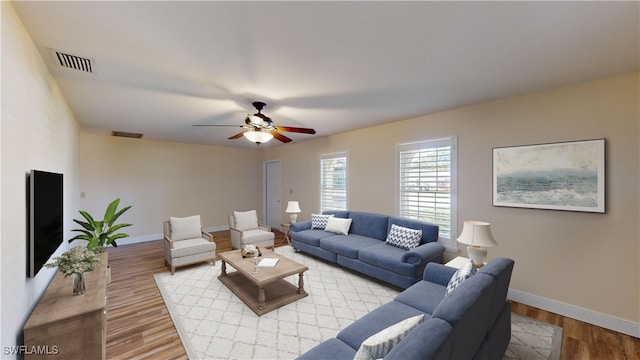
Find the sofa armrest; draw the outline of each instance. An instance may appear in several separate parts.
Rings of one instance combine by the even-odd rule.
[[[269,231],[270,233],[271,229],[271,226],[264,224],[258,224],[259,229],[266,230],[264,231]]]
[[[441,264],[435,263],[429,263],[425,268],[423,275],[423,280],[442,285],[443,286],[447,286],[448,283],[453,275],[458,269]]]
[[[291,232],[297,232],[311,229],[311,220],[305,220],[307,221],[298,222],[291,224],[290,229]]]
[[[412,264],[419,265],[431,262],[442,263],[442,256],[444,252],[444,246],[437,242],[430,242],[421,245],[403,254],[402,258],[402,262]]]
[[[213,235],[210,233],[203,230],[202,232],[201,230],[202,236],[205,240],[206,240],[210,242],[214,242],[213,239]]]

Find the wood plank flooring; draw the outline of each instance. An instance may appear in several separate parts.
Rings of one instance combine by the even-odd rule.
[[[107,359],[187,359],[184,348],[154,280],[152,275],[169,270],[164,265],[164,252],[162,240],[108,248],[109,260],[112,270],[112,282],[108,285],[107,318]],[[640,359],[640,339],[615,332],[519,303],[512,302],[512,311],[532,318],[559,326],[564,329],[561,359]],[[218,252],[231,250],[229,231],[213,232]],[[286,245],[283,234],[276,231],[276,246]]]

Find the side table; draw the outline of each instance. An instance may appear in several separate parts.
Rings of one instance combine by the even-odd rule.
[[[291,224],[289,223],[282,223],[280,224],[284,234],[286,240],[289,246],[291,246],[290,237],[290,228]]]

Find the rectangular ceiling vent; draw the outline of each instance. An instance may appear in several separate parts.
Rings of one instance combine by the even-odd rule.
[[[58,50],[50,49],[53,55],[55,61],[57,65],[67,68],[85,72],[90,73],[94,73],[94,60],[90,58],[75,55],[63,52]]]
[[[112,131],[112,136],[121,137],[132,138],[136,138],[138,139],[143,137],[143,134],[141,133],[137,133],[118,131]]]

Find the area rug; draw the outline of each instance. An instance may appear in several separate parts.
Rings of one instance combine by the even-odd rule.
[[[189,358],[200,359],[294,359],[322,341],[334,337],[340,330],[379,306],[392,300],[400,291],[368,278],[363,277],[342,268],[307,255],[293,252],[291,247],[276,247],[276,252],[308,266],[310,270],[304,273],[305,290],[311,295],[259,317],[217,279],[221,266],[220,260],[213,266],[205,264],[179,269],[173,276],[168,272],[154,275],[156,281]],[[554,340],[562,329],[524,317],[513,314],[512,339],[504,359],[554,359]],[[297,286],[297,275],[286,279]],[[560,345],[555,343],[558,355]],[[234,268],[227,267],[228,273]]]

